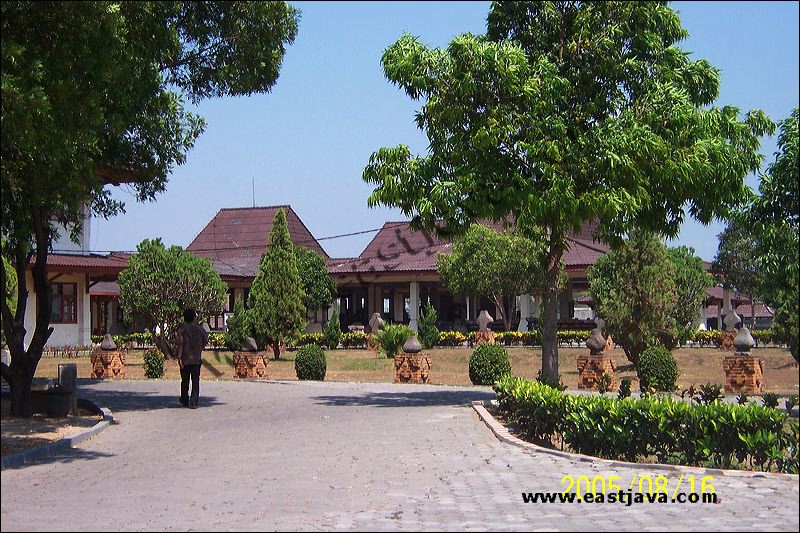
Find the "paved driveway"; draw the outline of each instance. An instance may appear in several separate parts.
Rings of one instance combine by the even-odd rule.
[[[201,407],[195,411],[176,407],[178,383],[166,381],[83,382],[81,394],[113,410],[118,423],[74,450],[48,461],[2,472],[2,530],[297,530],[487,530],[570,530],[629,529],[649,531],[687,529],[708,531],[721,529],[798,530],[798,478],[781,480],[724,476],[714,480],[720,504],[645,504],[628,506],[605,504],[523,504],[522,491],[562,491],[562,475],[620,475],[623,484],[642,470],[608,470],[584,463],[526,451],[497,441],[466,403],[494,396],[488,389],[383,384],[202,382]]]

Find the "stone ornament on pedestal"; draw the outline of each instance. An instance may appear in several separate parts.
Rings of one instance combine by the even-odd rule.
[[[370,332],[367,336],[367,349],[377,352],[380,348],[380,344],[378,340],[375,336],[376,332],[382,329],[385,323],[380,314],[376,312],[371,317],[369,321]]]
[[[495,333],[489,329],[488,325],[494,321],[493,317],[485,310],[482,310],[479,315],[476,321],[479,326],[479,330],[476,334],[475,340],[475,344],[495,344]]]
[[[733,340],[734,354],[726,354],[723,358],[723,368],[725,372],[725,391],[732,393],[743,392],[747,394],[758,394],[764,392],[763,367],[762,360],[751,355],[750,351],[756,345],[748,328],[742,327]]]
[[[603,337],[601,330],[597,328],[592,331],[589,338],[586,342],[586,346],[590,349],[590,353],[578,356],[577,361],[577,368],[579,373],[578,388],[591,390],[597,388],[597,380],[601,379],[604,374],[608,374],[612,379],[610,389],[617,389],[617,381],[613,379],[614,373],[614,364],[610,356],[606,354],[607,343],[607,339]]]
[[[395,356],[395,383],[413,383],[424,384],[428,382],[431,369],[431,357],[422,353],[422,348],[416,337],[412,335],[407,340],[403,347],[403,353]]]
[[[118,350],[115,342],[110,334],[106,334],[100,346],[99,350],[95,350],[91,356],[92,371],[91,376],[92,379],[102,379],[109,378],[126,379],[125,364],[125,354],[124,350]]]
[[[257,342],[251,337],[247,337],[244,342],[240,351],[234,352],[234,361],[235,377],[243,379],[267,379],[268,375],[268,363],[267,352],[263,351],[258,351]]]
[[[727,314],[723,320],[725,327],[725,332],[723,335],[721,343],[721,349],[724,351],[734,351],[734,339],[736,336],[736,331],[735,326],[742,320],[733,309]]]

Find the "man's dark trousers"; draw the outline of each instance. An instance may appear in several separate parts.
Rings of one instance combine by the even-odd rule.
[[[199,381],[201,366],[200,364],[195,364],[193,365],[185,365],[180,369],[181,377],[181,391],[180,402],[183,406],[188,405],[195,408],[198,404],[199,396]],[[189,395],[189,381],[191,375],[192,387],[191,398]]]

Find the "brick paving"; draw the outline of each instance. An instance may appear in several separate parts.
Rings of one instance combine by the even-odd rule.
[[[2,530],[522,530],[798,530],[798,478],[723,476],[713,480],[720,504],[649,504],[626,506],[606,504],[523,504],[521,492],[562,490],[562,475],[619,475],[624,485],[642,470],[614,468],[524,450],[498,441],[467,404],[494,396],[489,389],[390,384],[202,382],[199,410],[177,408],[178,381],[81,382],[81,395],[112,409],[118,424],[63,455],[2,473]],[[673,488],[677,474],[669,474]]]

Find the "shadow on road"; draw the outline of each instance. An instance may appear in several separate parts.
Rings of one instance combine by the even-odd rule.
[[[481,401],[490,400],[495,398],[494,392],[475,390],[459,390],[449,391],[439,391],[379,392],[354,395],[316,396],[311,398],[319,404],[335,406],[355,406],[398,407],[449,406],[460,407],[468,405],[473,401]]]
[[[161,409],[185,409],[179,403],[179,387],[176,387],[176,394],[168,395],[136,391],[105,390],[90,388],[79,388],[79,395],[89,399],[98,406],[109,408],[114,414],[127,411],[141,411]],[[226,405],[214,396],[203,396],[202,391],[202,383],[199,407],[206,407]]]
[[[61,463],[67,464],[79,461],[102,459],[115,456],[111,453],[92,451],[79,448],[63,448],[65,449],[53,451],[46,457],[35,459],[20,465],[7,467],[2,470],[4,471],[19,470],[38,465]]]

